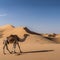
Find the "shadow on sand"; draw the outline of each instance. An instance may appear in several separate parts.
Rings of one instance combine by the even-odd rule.
[[[20,54],[18,53],[17,55],[25,54],[30,53],[37,53],[46,52],[50,52],[55,50],[40,50],[38,51],[33,51],[23,52]]]

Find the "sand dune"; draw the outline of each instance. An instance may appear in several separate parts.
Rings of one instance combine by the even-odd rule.
[[[3,30],[15,28],[13,25],[12,25],[6,24],[8,25],[0,26],[0,30]]]
[[[58,43],[60,42],[60,35],[57,34],[56,37],[53,38],[49,37],[48,39],[48,34],[44,35],[46,34],[37,33],[28,29],[27,27],[15,27],[11,25],[7,24],[9,25],[0,26],[0,60],[20,60],[18,59],[23,60],[60,60],[60,52],[59,54],[60,50],[60,44],[55,44]],[[18,37],[22,39],[25,37],[22,35],[26,34],[30,34],[29,35],[25,41],[23,42],[21,42],[19,43],[21,47],[22,53],[23,51],[22,55],[13,54],[9,54],[6,50],[7,54],[8,55],[3,55],[3,40],[8,36],[12,34],[17,34],[15,35],[20,36]],[[13,45],[11,43],[9,46],[10,51],[11,50],[13,49]],[[17,46],[16,51],[18,52],[19,51]]]
[[[3,34],[3,37],[5,39],[8,36],[12,34],[15,34],[18,35],[20,38],[23,38],[23,36],[24,34],[29,34],[30,36],[27,38],[26,42],[31,42],[32,43],[33,42],[34,43],[34,42],[37,42],[37,43],[47,43],[48,44],[48,43],[54,43],[55,42],[47,39],[42,36],[41,36],[41,34],[31,31],[27,28],[26,27],[17,27],[16,28],[11,25],[5,25],[5,26],[2,26],[3,29],[2,30],[4,30],[2,33]],[[1,28],[1,27],[0,28]],[[5,29],[5,30],[4,29]]]

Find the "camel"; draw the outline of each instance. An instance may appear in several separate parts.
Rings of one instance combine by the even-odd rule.
[[[3,47],[3,53],[6,54],[5,51],[5,47],[9,53],[11,54],[13,53],[9,51],[11,50],[8,49],[8,44],[11,44],[12,42],[14,50],[13,52],[16,53],[15,49],[17,44],[18,47],[21,54],[22,53],[21,49],[19,45],[19,42],[24,42],[26,40],[27,36],[30,36],[28,34],[24,34],[24,38],[22,39],[20,38],[16,35],[12,35],[8,36],[6,40],[3,41],[4,46]]]

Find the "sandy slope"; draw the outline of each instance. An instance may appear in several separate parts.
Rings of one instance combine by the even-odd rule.
[[[32,34],[26,32],[26,30],[24,30],[24,27],[16,27],[16,28],[11,25],[7,25],[0,27],[0,34],[2,32],[3,35],[0,39],[0,60],[60,60],[60,44],[56,44],[55,42],[45,38],[44,37],[40,35],[36,35],[36,33]],[[20,55],[14,54],[9,54],[6,50],[7,55],[3,55],[3,40],[8,36],[12,34],[15,34],[19,36],[19,37],[23,39],[25,37],[22,35],[27,34],[29,34],[29,38],[28,36],[27,39],[23,42],[20,43],[21,50],[24,52]],[[11,50],[13,50],[13,47],[11,43],[9,46],[10,51]],[[17,46],[16,51],[18,52],[19,51]],[[59,35],[58,34],[58,36],[59,36]]]

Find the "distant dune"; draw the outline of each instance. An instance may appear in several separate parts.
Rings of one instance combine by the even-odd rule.
[[[21,38],[23,38],[24,33],[25,34],[29,34],[30,35],[27,40],[28,41],[36,41],[37,42],[38,40],[38,43],[60,43],[60,35],[56,34],[56,37],[52,38],[48,36],[50,34],[45,34],[37,33],[33,31],[32,31],[26,27],[15,27],[12,25],[6,24],[8,25],[0,26],[0,32],[2,32],[3,37],[4,39],[8,36],[12,34],[16,34],[17,35]],[[2,34],[0,34],[0,35],[1,35]],[[45,38],[46,37],[48,38]]]
[[[0,30],[7,29],[16,28],[12,25],[6,24],[8,25],[0,26]]]
[[[32,31],[26,27],[15,27],[12,25],[6,24],[8,25],[0,26],[0,34],[1,32],[0,37],[2,35],[3,40],[4,39],[8,36],[12,34],[16,34],[17,35],[21,38],[23,38],[24,33],[25,34],[29,34],[30,35],[27,39],[26,41],[32,41],[30,42],[35,41],[39,43],[60,43],[60,34],[55,34],[57,36],[53,37],[51,37],[52,36],[54,35],[52,34],[50,34],[51,35],[51,36],[49,36],[49,34],[45,34],[43,34]]]
[[[4,31],[2,32],[3,36],[4,39],[10,35],[13,34],[14,35],[15,34],[19,36],[20,38],[24,38],[23,37],[24,34],[28,34],[31,35],[27,38],[26,42],[30,42],[33,43],[31,42],[35,43],[33,42],[42,43],[48,43],[46,44],[51,43],[55,43],[55,42],[43,37],[42,34],[34,32],[30,30],[26,27],[15,27],[11,25],[4,25],[6,26],[1,26],[0,29],[0,31]]]

